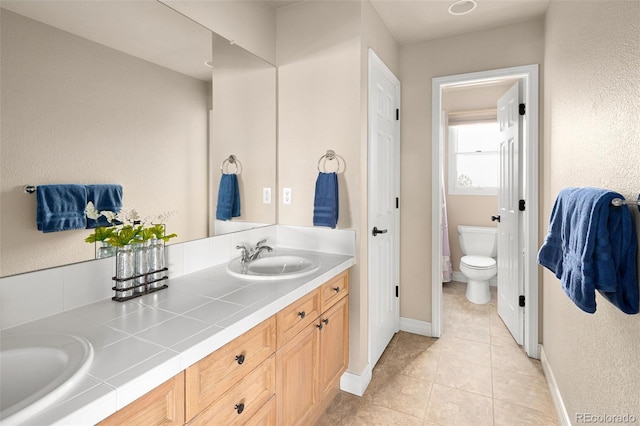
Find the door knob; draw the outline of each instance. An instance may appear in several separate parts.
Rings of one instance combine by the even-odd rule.
[[[491,218],[492,221],[495,221],[500,222],[501,220],[501,216],[499,215],[492,215]]]
[[[380,230],[379,231],[377,227],[374,227],[372,231],[372,234],[374,237],[378,235],[378,234],[382,234],[387,233],[387,229]]]

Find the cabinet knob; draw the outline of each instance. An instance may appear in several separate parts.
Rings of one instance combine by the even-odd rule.
[[[329,318],[326,318],[321,321],[326,325],[330,324],[329,323]]]
[[[234,408],[237,412],[239,414],[240,414],[244,411],[245,405],[244,403],[240,403],[235,405]]]
[[[245,356],[244,354],[240,354],[240,355],[235,356],[235,359],[239,365],[243,364],[245,360]]]
[[[323,328],[323,326],[322,322],[316,325],[316,327],[320,330],[324,329]]]
[[[340,290],[340,287],[334,287],[333,289],[337,294]]]
[[[304,311],[299,312],[298,315],[302,318],[300,319],[304,319],[306,315],[306,312]]]

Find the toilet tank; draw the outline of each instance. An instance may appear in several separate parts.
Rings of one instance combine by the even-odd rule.
[[[492,257],[496,257],[497,253],[497,228],[493,227],[472,226],[458,225],[457,228],[461,250],[464,255],[475,255]]]

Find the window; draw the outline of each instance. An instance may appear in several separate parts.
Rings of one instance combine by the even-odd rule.
[[[456,195],[496,195],[499,175],[499,129],[494,110],[491,120],[486,118],[486,114],[469,117],[471,113],[450,114],[449,125],[449,143],[448,180],[449,194]]]

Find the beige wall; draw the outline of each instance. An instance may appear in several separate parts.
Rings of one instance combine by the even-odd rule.
[[[82,241],[90,232],[83,230],[43,234],[35,228],[36,196],[23,193],[23,186],[56,183],[117,183],[124,186],[124,204],[139,210],[142,217],[172,210],[179,212],[168,221],[168,231],[177,233],[180,241],[205,237],[207,233],[207,170],[208,112],[211,94],[209,84],[132,57],[54,28],[3,10],[1,16],[2,101],[0,192],[1,213],[0,222],[0,275],[4,276],[93,258],[94,247]]]
[[[552,1],[546,17],[545,68],[546,84],[544,110],[545,115],[544,172],[544,217],[548,218],[556,195],[561,188],[568,186],[592,186],[609,188],[635,200],[640,189],[640,83],[640,1],[603,2]],[[619,414],[633,414],[640,419],[640,397],[638,392],[640,380],[640,315],[627,316],[597,294],[597,313],[587,314],[578,309],[564,294],[557,279],[544,268],[544,350],[556,379],[571,421],[576,422],[576,413]],[[640,213],[633,207],[636,225],[640,222]]]
[[[447,160],[448,146],[445,142],[445,154],[444,175],[446,194],[448,225],[452,267],[454,271],[460,271],[459,265],[462,254],[458,238],[457,225],[467,225],[496,227],[495,223],[489,218],[497,213],[497,196],[457,195],[448,195],[448,165]],[[448,89],[443,91],[442,100],[442,110],[447,112],[495,109],[499,98],[514,82],[506,83]]]
[[[279,116],[278,123],[278,196],[279,202],[278,223],[312,226],[313,200],[318,160],[329,148],[334,150],[345,167],[343,172],[339,174],[340,208],[339,228],[354,228],[357,232],[357,250],[358,264],[352,268],[350,303],[350,371],[359,375],[367,364],[368,348],[366,233],[367,220],[366,201],[366,157],[366,50],[372,46],[392,69],[397,69],[397,46],[370,3],[309,1],[278,9],[277,30],[277,48]],[[292,205],[283,205],[281,199],[283,187],[292,188]]]
[[[431,151],[431,126],[432,78],[457,74],[531,64],[541,64],[543,59],[544,40],[543,35],[544,27],[541,19],[493,29],[402,46],[400,50],[400,79],[402,83],[402,126],[401,183],[401,317],[431,322],[431,216],[432,212],[431,197]]]
[[[276,27],[276,11],[268,2],[261,0],[245,0],[239,1],[227,0],[204,1],[200,0],[158,0],[164,3],[207,28],[269,62],[275,65],[276,59],[276,45],[275,41]]]
[[[209,151],[212,168],[210,223],[214,224],[221,173],[220,169],[224,161],[232,154],[236,156],[241,166],[237,169],[235,165],[225,164],[224,172],[237,173],[240,190],[241,215],[231,219],[231,222],[276,223],[276,68],[248,54],[234,61],[221,58],[219,66],[214,61],[213,80],[213,100],[211,134],[216,148]],[[263,203],[262,192],[263,188],[270,188],[272,192],[272,200],[270,204]],[[224,228],[234,229],[231,223],[226,223]],[[218,51],[225,45],[218,47],[214,46],[214,51]]]

